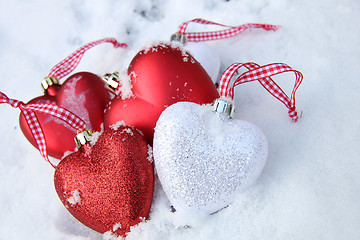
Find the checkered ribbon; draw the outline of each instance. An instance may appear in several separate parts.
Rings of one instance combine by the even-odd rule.
[[[86,51],[93,47],[102,43],[112,43],[115,48],[119,48],[121,47],[126,48],[128,45],[124,43],[120,43],[114,38],[106,38],[95,41],[94,41],[84,45],[60,62],[53,67],[50,71],[48,77],[55,77],[59,80],[70,73],[76,68],[80,61]]]
[[[186,36],[187,41],[192,42],[206,41],[223,39],[232,37],[237,35],[243,32],[248,29],[257,28],[261,28],[268,31],[270,30],[274,31],[278,30],[281,26],[276,25],[249,23],[234,27],[221,24],[203,19],[197,18],[183,23],[178,27],[178,33],[183,34]],[[197,23],[207,25],[215,25],[228,28],[223,30],[206,32],[186,32],[187,27],[191,23]]]
[[[225,71],[220,78],[219,85],[219,91],[221,97],[229,97],[234,98],[234,89],[237,85],[253,81],[259,81],[262,86],[271,94],[285,105],[289,109],[288,114],[295,123],[299,119],[295,106],[295,94],[302,81],[303,77],[302,73],[298,71],[293,69],[287,65],[282,63],[275,63],[262,66],[255,63],[250,62],[248,63],[235,63],[228,67]],[[285,72],[293,72],[296,78],[294,86],[290,98],[286,95],[284,91],[277,85],[271,77]],[[230,82],[237,70],[242,67],[249,69],[242,74],[234,81],[233,85],[229,89]]]
[[[59,119],[65,122],[75,129],[81,131],[86,131],[86,124],[83,120],[73,113],[63,108],[56,105],[50,104],[41,103],[35,104],[26,104],[20,101],[13,99],[9,99],[4,93],[0,92],[0,104],[6,103],[15,108],[19,108],[23,113],[29,127],[36,142],[41,155],[54,167],[56,166],[49,160],[47,152],[46,144],[46,140],[42,129],[35,112],[38,112],[50,115]]]

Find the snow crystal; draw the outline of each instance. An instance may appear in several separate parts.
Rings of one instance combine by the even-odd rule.
[[[77,146],[74,150],[75,151],[68,151],[64,152],[63,156],[60,158],[62,159],[68,156],[73,153],[77,150]]]
[[[122,240],[125,239],[121,236],[117,236],[114,232],[115,232],[119,229],[121,229],[121,223],[117,223],[113,225],[112,231],[108,231],[103,234],[103,240]]]
[[[119,127],[124,126],[126,126],[126,123],[123,121],[118,121],[118,122],[110,126],[110,128],[116,131],[117,131]]]
[[[118,231],[116,230],[121,229],[121,223],[116,223],[113,227],[113,232]]]
[[[94,132],[91,134],[90,141],[90,146],[94,146],[103,132],[104,131],[103,129],[99,132]]]
[[[149,144],[148,146],[148,155],[147,159],[149,162],[153,162],[153,150],[151,146]]]
[[[157,51],[156,45],[157,46],[165,46],[165,42],[157,40],[154,40],[146,42],[140,50],[141,51],[146,54],[147,53],[150,51],[152,52]]]
[[[120,83],[119,88],[115,90],[116,95],[121,96],[121,100],[122,98],[123,100],[131,97],[134,96],[132,90],[131,78],[130,77],[126,72],[121,72],[119,75],[119,79]],[[136,80],[136,74],[133,72],[132,71],[130,75]]]
[[[77,204],[81,202],[80,192],[77,190],[73,190],[71,193],[71,197],[70,197],[67,199],[68,201],[72,206]]]
[[[131,135],[132,136],[134,136],[134,134],[131,128],[125,128],[119,133],[127,133]]]
[[[103,240],[123,240],[126,239],[121,236],[118,236],[111,231],[108,231],[104,233],[103,236]]]

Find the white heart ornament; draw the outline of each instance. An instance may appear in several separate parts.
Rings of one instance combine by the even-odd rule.
[[[155,167],[160,181],[167,197],[179,213],[202,215],[212,214],[232,203],[237,194],[253,184],[264,167],[267,157],[268,147],[266,138],[260,130],[253,124],[246,121],[232,119],[225,114],[214,112],[211,105],[200,105],[188,102],[180,102],[170,106],[161,114],[155,129],[153,150]]]

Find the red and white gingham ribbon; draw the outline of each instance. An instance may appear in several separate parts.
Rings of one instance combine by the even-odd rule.
[[[60,62],[53,67],[48,75],[48,77],[55,77],[60,80],[63,77],[67,75],[73,71],[76,68],[84,54],[87,50],[93,47],[102,43],[112,43],[115,48],[119,48],[121,47],[126,48],[128,45],[124,43],[120,43],[114,38],[106,38],[88,43],[84,45]]]
[[[186,36],[187,41],[192,42],[206,41],[223,39],[232,37],[237,35],[243,32],[248,29],[255,28],[260,28],[264,29],[268,31],[270,30],[275,31],[281,27],[277,25],[250,23],[249,23],[234,27],[221,24],[203,19],[197,18],[183,23],[178,27],[178,33],[183,34]],[[187,27],[191,23],[197,23],[207,25],[215,25],[220,26],[228,28],[226,29],[217,31],[203,32],[186,32]]]
[[[29,127],[36,142],[41,155],[54,167],[56,166],[49,160],[47,152],[46,141],[44,134],[35,112],[39,112],[50,115],[59,119],[65,122],[75,129],[81,131],[86,131],[86,124],[83,120],[73,113],[63,108],[53,104],[38,103],[36,104],[26,104],[20,101],[13,99],[9,99],[4,93],[0,92],[0,103],[6,103],[10,105],[15,108],[19,108],[23,113]]]
[[[262,66],[255,63],[250,62],[248,63],[235,63],[228,67],[225,71],[220,78],[219,83],[219,91],[221,97],[228,97],[234,98],[234,90],[235,86],[248,82],[255,81],[259,81],[262,86],[271,94],[285,105],[289,109],[288,114],[295,123],[299,119],[295,106],[295,94],[302,81],[303,77],[302,73],[298,71],[293,69],[287,65],[283,63],[275,63]],[[278,74],[284,73],[287,72],[293,72],[296,78],[290,99],[286,94],[274,81],[271,77]],[[237,70],[242,67],[249,69],[239,76],[235,81],[229,90],[228,88],[231,80]]]

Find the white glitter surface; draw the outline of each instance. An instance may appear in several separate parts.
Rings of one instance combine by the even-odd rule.
[[[260,130],[254,125],[248,122],[229,118],[224,115],[213,112],[210,105],[200,105],[187,102],[180,102],[169,107],[163,112],[158,121],[155,130],[153,151],[156,170],[166,195],[177,211],[192,214],[210,214],[222,209],[232,202],[236,194],[251,185],[258,177],[266,162],[268,148],[266,139]]]

